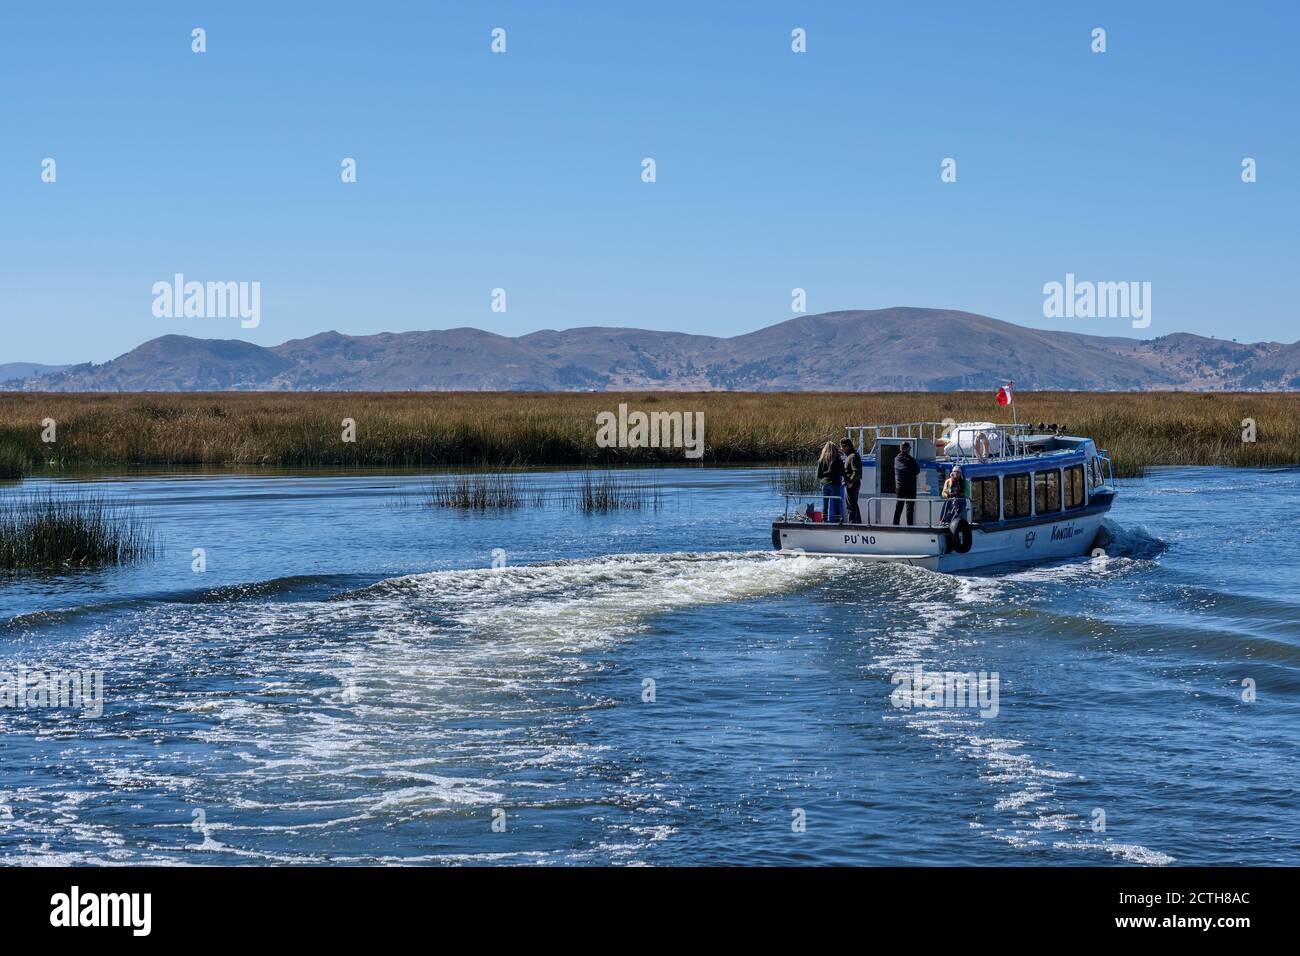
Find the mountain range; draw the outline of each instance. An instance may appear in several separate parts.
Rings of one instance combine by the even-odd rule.
[[[0,385],[12,382],[20,382],[29,378],[49,374],[63,370],[69,366],[57,366],[23,362],[11,362],[9,363],[0,363]]]
[[[1300,343],[1242,343],[1178,332],[1149,340],[1033,329],[962,311],[898,307],[804,315],[745,334],[729,337],[611,327],[583,327],[511,337],[471,328],[350,336],[331,331],[267,348],[247,342],[164,334],[107,363],[51,367],[0,363],[0,388],[34,391],[397,390],[561,390],[942,391],[986,388],[1012,378],[1021,388],[1082,390],[1300,390]]]

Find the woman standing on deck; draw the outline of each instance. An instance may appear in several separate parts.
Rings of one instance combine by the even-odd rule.
[[[829,441],[824,446],[818,459],[817,478],[822,485],[824,522],[839,522],[842,516],[842,484],[844,476],[844,466],[834,443]]]

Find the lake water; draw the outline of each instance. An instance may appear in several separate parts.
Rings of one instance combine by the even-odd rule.
[[[1300,513],[1300,471],[1167,470],[1122,485],[1104,558],[963,576],[835,559],[775,557],[767,551],[774,500],[764,469],[653,471],[665,494],[660,510],[589,517],[555,506],[472,516],[414,505],[420,476],[162,476],[97,481],[95,490],[139,503],[159,530],[160,557],[132,567],[0,579],[0,671],[103,670],[103,716],[65,709],[0,708],[0,858],[9,863],[1094,864],[1300,864],[1300,560],[1292,515]],[[997,674],[996,716],[971,708],[895,707],[893,676],[923,670]],[[558,488],[570,477],[547,471],[528,480]],[[206,571],[193,571],[193,548],[206,550]]]

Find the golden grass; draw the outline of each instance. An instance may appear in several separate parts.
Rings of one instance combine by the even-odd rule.
[[[0,393],[0,446],[32,467],[101,467],[131,465],[195,465],[347,467],[513,464],[687,463],[680,449],[598,449],[595,416],[626,402],[632,410],[704,412],[706,463],[785,462],[809,459],[826,439],[842,437],[844,425],[873,422],[1003,419],[990,394],[980,393],[295,393],[73,394]],[[1133,475],[1152,465],[1300,465],[1300,393],[1068,393],[1019,394],[1020,420],[1058,422],[1072,434],[1090,435],[1111,452],[1120,473]],[[57,441],[41,442],[42,420],[55,420]],[[1242,441],[1243,418],[1256,421],[1257,441]],[[356,442],[343,442],[343,419],[356,421]]]

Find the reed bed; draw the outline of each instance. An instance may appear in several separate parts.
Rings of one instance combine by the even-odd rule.
[[[25,455],[16,448],[9,445],[0,444],[0,481],[9,481],[21,479],[24,475],[29,465]]]
[[[817,479],[817,471],[815,461],[804,463],[789,461],[770,475],[770,484],[773,491],[779,494],[820,494],[821,484]]]
[[[512,510],[523,506],[527,502],[538,508],[544,504],[544,497],[539,489],[527,490],[518,477],[505,472],[482,474],[441,476],[434,480],[423,495],[423,502],[431,507],[448,508],[470,511]]]
[[[296,393],[80,394],[0,393],[0,446],[13,449],[15,459],[41,469],[189,465],[308,467],[468,466],[485,462],[510,462],[521,465],[717,464],[811,462],[824,441],[844,435],[844,425],[872,422],[1003,419],[991,393],[437,393]],[[1121,474],[1135,475],[1154,465],[1286,466],[1300,465],[1300,393],[1113,393],[1021,392],[1017,401],[1021,421],[1057,422],[1074,434],[1092,435],[1111,454]],[[681,448],[598,448],[595,414],[616,409],[621,402],[634,409],[704,413],[704,457],[688,460]],[[57,442],[41,442],[41,422],[48,418],[57,422]],[[1242,441],[1243,419],[1256,422],[1256,442]],[[355,441],[345,441],[343,419],[355,420]]]
[[[606,472],[598,476],[586,471],[567,491],[562,497],[563,504],[567,507],[585,514],[605,514],[616,511],[631,510],[659,510],[663,503],[663,493],[658,484],[611,472]]]
[[[624,510],[656,510],[662,506],[663,494],[657,482],[611,471],[594,474],[587,470],[562,489],[549,493],[540,486],[524,483],[518,476],[505,469],[477,474],[439,476],[425,489],[419,500],[430,507],[472,511],[509,511],[525,506],[542,508],[555,505],[588,514],[600,514]]]
[[[132,509],[95,495],[62,495],[49,492],[22,498],[0,499],[0,568],[7,571],[74,566],[118,564],[147,559],[155,554],[157,549],[154,532]]]

